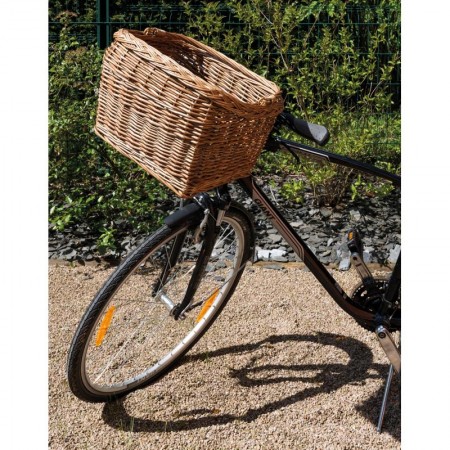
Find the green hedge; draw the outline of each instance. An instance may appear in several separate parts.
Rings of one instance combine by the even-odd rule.
[[[49,65],[50,71],[49,80],[50,106],[49,117],[49,187],[50,219],[52,228],[62,231],[73,225],[81,223],[87,224],[107,249],[115,244],[114,237],[120,223],[126,222],[130,228],[139,232],[147,232],[155,228],[161,220],[161,210],[168,195],[167,190],[147,175],[135,164],[120,155],[97,137],[93,131],[97,101],[97,92],[101,66],[102,54],[95,45],[82,46],[69,34],[69,30],[66,26],[62,31],[59,42],[51,46]]]
[[[328,126],[332,138],[327,149],[361,159],[396,172],[400,171],[400,129],[399,94],[396,86],[400,68],[400,7],[398,1],[276,1],[257,0],[249,1],[202,2],[194,7],[190,1],[168,6],[165,2],[121,2],[111,1],[116,27],[125,26],[137,28],[136,23],[126,23],[130,18],[147,19],[146,25],[154,25],[188,34],[223,52],[279,85],[283,90],[286,100],[286,108],[298,116]],[[95,16],[91,7],[77,13],[62,12],[59,2],[50,2],[50,14],[61,22],[59,38],[49,46],[49,165],[50,219],[54,228],[60,230],[81,222],[86,223],[106,246],[113,246],[117,223],[126,221],[132,229],[147,232],[158,225],[163,210],[171,194],[137,167],[98,139],[93,132],[102,53],[95,44],[80,44],[80,36],[73,35],[74,21],[92,21]],[[337,169],[331,166],[321,167],[305,162],[295,167],[290,157],[268,155],[260,159],[257,170],[262,175],[274,170],[291,180],[283,189],[287,197],[300,201],[302,197],[298,191],[309,185],[318,203],[336,204],[345,191],[375,195],[390,190],[387,186],[359,179],[347,169]],[[132,8],[133,16],[119,12]]]

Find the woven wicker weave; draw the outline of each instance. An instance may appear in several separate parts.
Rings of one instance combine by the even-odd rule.
[[[145,32],[121,29],[114,34],[114,41],[104,54],[95,132],[120,152],[134,161],[181,197],[188,197],[250,174],[277,116],[283,108],[283,101],[278,87],[213,49],[185,36],[149,27]]]

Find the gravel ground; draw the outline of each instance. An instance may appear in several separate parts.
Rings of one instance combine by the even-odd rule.
[[[298,267],[290,267],[280,272],[253,265],[247,268],[233,297],[211,329],[189,354],[181,366],[153,385],[133,393],[122,400],[111,404],[89,404],[80,401],[71,394],[65,376],[66,357],[71,338],[84,310],[111,270],[102,266],[71,266],[50,264],[49,273],[49,448],[56,449],[278,449],[400,449],[400,388],[398,376],[394,377],[382,435],[377,433],[376,426],[388,369],[387,360],[373,335],[363,330],[335,304],[310,273]],[[333,272],[345,290],[350,291],[357,281],[355,272]]]

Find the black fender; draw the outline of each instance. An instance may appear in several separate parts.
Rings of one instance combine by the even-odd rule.
[[[200,223],[204,216],[204,210],[197,202],[192,202],[187,204],[181,208],[177,210],[164,219],[165,225],[172,229],[182,225],[195,225]]]
[[[170,228],[176,228],[184,225],[195,226],[200,224],[204,217],[204,210],[197,202],[190,202],[164,219],[164,224]],[[230,208],[236,210],[246,217],[248,224],[248,228],[250,232],[250,242],[251,260],[254,261],[255,244],[256,238],[256,233],[254,225],[254,219],[251,213],[241,204],[233,200],[231,203]]]

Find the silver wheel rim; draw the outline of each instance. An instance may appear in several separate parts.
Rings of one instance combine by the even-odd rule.
[[[202,331],[216,315],[218,310],[226,298],[241,267],[244,249],[244,233],[239,223],[231,217],[225,217],[220,234],[213,251],[211,262],[217,259],[222,270],[208,271],[202,280],[199,292],[205,282],[206,290],[201,292],[203,301],[210,299],[212,303],[194,325],[192,319],[198,320],[200,307],[186,314],[186,319],[175,321],[170,315],[168,309],[158,297],[161,291],[150,300],[135,299],[125,300],[126,305],[143,305],[142,310],[130,312],[126,309],[122,312],[121,323],[125,322],[124,331],[124,339],[120,346],[116,341],[110,345],[119,345],[112,351],[105,345],[108,339],[118,339],[119,323],[113,328],[114,320],[118,321],[116,312],[118,307],[113,311],[113,317],[100,346],[94,345],[94,339],[98,339],[98,330],[114,303],[120,304],[124,301],[118,296],[127,285],[133,289],[137,280],[133,278],[140,269],[146,270],[143,264],[147,265],[157,253],[176,237],[171,236],[164,241],[148,256],[142,260],[113,293],[104,307],[91,331],[84,350],[82,360],[82,377],[85,385],[92,393],[115,394],[129,390],[156,377],[182,355],[186,352]],[[181,280],[183,285],[189,279],[190,263],[184,261],[166,283],[163,289],[173,289],[176,282]],[[161,345],[171,349],[167,351],[158,350],[163,355],[151,364],[146,363],[154,358],[145,353],[153,350],[153,346],[160,345],[162,338],[176,343]],[[126,365],[129,365],[130,376],[123,375],[124,380],[114,381],[114,370],[123,364],[123,373],[127,373]],[[130,351],[130,345],[139,338],[144,340],[137,347],[141,350]],[[133,366],[141,357],[143,370],[134,370]],[[149,320],[160,317],[161,321],[156,327],[150,325]],[[233,260],[227,259],[227,255],[220,259],[221,254],[229,255],[233,250]],[[175,330],[174,334],[181,337],[170,337],[161,333],[169,333]],[[101,360],[100,369],[94,369],[96,360]],[[149,328],[154,329],[152,334],[144,333]],[[133,332],[129,334],[126,328],[132,328]],[[193,303],[200,303],[197,297]],[[108,383],[101,380],[111,379]],[[106,347],[105,355],[101,354]],[[126,325],[127,317],[130,323]],[[223,272],[228,273],[224,278]],[[182,229],[178,234],[186,231]],[[213,292],[215,297],[211,300]]]

